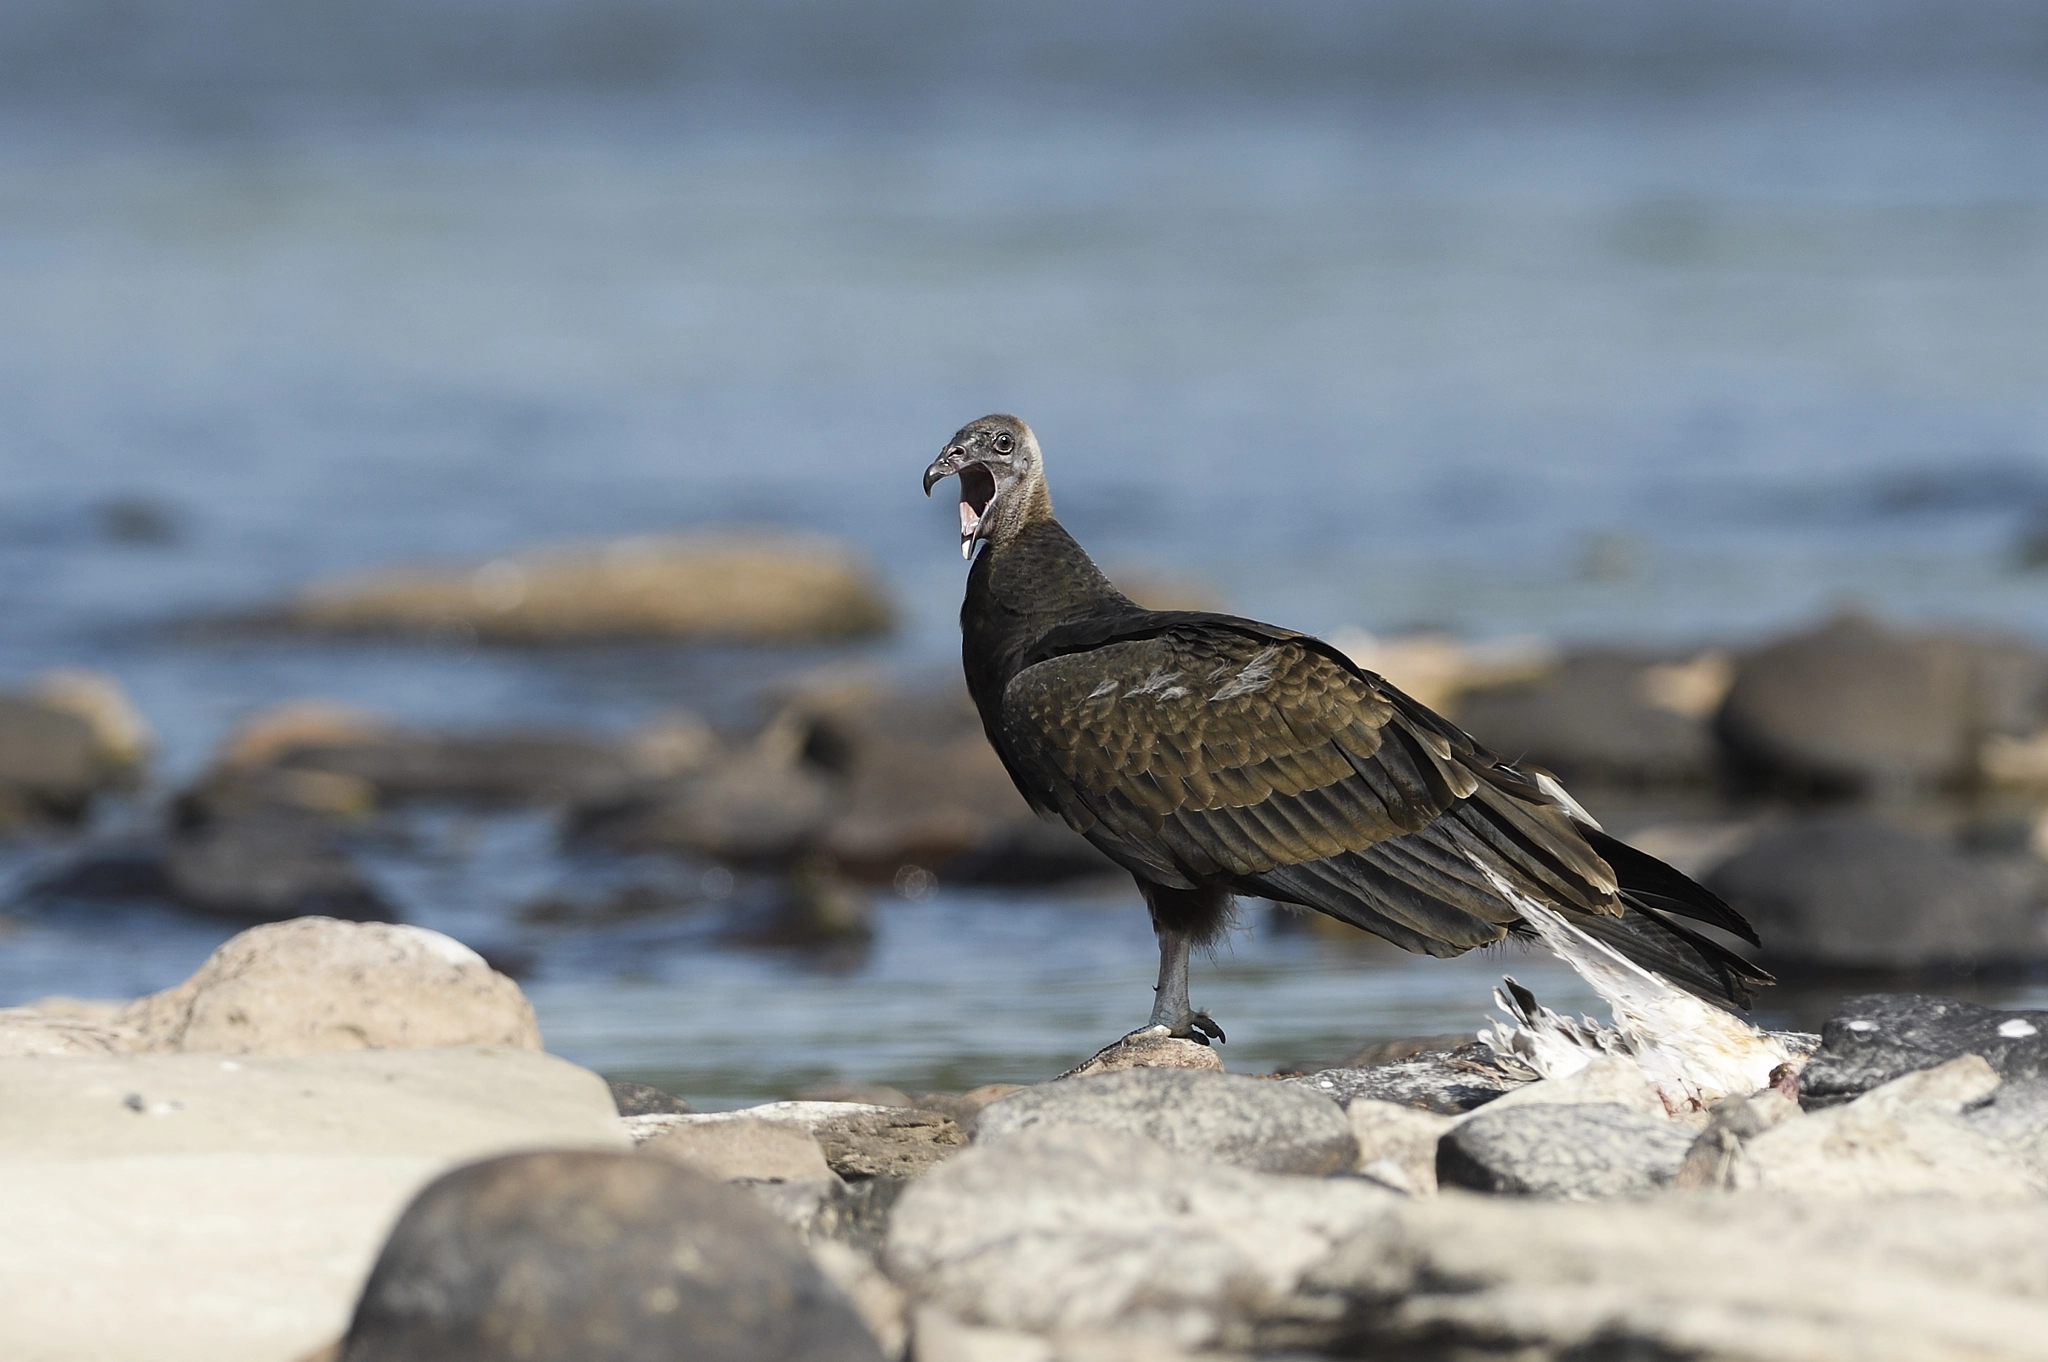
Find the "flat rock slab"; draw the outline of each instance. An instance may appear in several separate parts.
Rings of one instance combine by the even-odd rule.
[[[2005,1011],[1957,1000],[1906,994],[1879,994],[1850,998],[1823,1028],[1821,1046],[1800,1075],[1801,1103],[1811,1108],[1843,1102],[1912,1071],[1933,1067],[1967,1054],[1980,1054],[2003,1079],[2048,1078],[2048,1011]]]
[[[1310,1273],[1291,1327],[1269,1327],[1267,1343],[1317,1348],[1341,1342],[1344,1357],[1709,1358],[1764,1362],[2036,1362],[2048,1359],[2048,1244],[2041,1202],[1998,1204],[1924,1197],[1814,1203],[1772,1192],[1590,1204],[1457,1195],[1395,1202],[1384,1219],[1354,1237]]]
[[[796,1237],[749,1194],[665,1160],[599,1152],[563,1151],[512,1155],[469,1165],[439,1178],[409,1206],[380,1253],[339,1354],[341,1362],[546,1362],[637,1362],[654,1358],[686,1358],[696,1362],[881,1362],[881,1351],[847,1298],[826,1280]]]
[[[0,1356],[48,1362],[279,1362],[339,1336],[379,1244],[408,1199],[426,1182],[458,1161],[534,1146],[619,1148],[629,1144],[602,1078],[559,1059],[506,1046],[288,1056],[156,1055],[0,1060],[0,1205],[6,1208],[0,1267],[9,1305],[0,1312]]]
[[[1447,1133],[1438,1145],[1436,1167],[1438,1184],[1506,1194],[1589,1199],[1645,1193],[1670,1183],[1684,1163],[1696,1136],[1692,1129],[1612,1103],[1562,1104],[1542,1103],[1477,1113]]]
[[[1381,1101],[1446,1115],[1459,1115],[1473,1110],[1523,1085],[1476,1060],[1465,1057],[1459,1049],[1423,1053],[1389,1063],[1360,1068],[1335,1068],[1285,1080],[1292,1085],[1305,1087],[1344,1106],[1359,1098]]]
[[[1353,1167],[1358,1146],[1343,1112],[1334,1102],[1297,1086],[1224,1074],[1180,1069],[1144,1068],[1058,1082],[1026,1090],[988,1106],[978,1118],[975,1134],[976,1143],[997,1143],[1029,1131],[1076,1125],[1125,1131],[1143,1137],[1177,1153],[1263,1172],[1320,1176]]]
[[[895,1108],[847,1115],[815,1125],[811,1130],[833,1172],[845,1178],[914,1178],[966,1146],[968,1136],[954,1120],[940,1113],[913,1108]]]

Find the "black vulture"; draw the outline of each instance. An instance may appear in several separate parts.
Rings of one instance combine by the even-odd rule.
[[[1024,798],[1042,814],[1056,815],[1133,875],[1150,911],[1162,958],[1149,1031],[1205,1040],[1223,1033],[1188,1001],[1188,954],[1227,930],[1233,895],[1251,895],[1318,910],[1420,953],[1447,958],[1512,935],[1535,936],[1519,897],[1551,910],[1580,932],[1704,1000],[1745,1008],[1769,975],[1677,919],[1685,917],[1757,942],[1743,917],[1679,871],[1607,835],[1548,773],[1509,762],[1326,642],[1293,630],[1214,612],[1145,610],[1120,593],[1054,517],[1036,437],[1021,419],[993,414],[961,428],[923,475],[926,494],[945,476],[959,477],[962,556],[974,555],[961,614],[965,679],[990,741]]]

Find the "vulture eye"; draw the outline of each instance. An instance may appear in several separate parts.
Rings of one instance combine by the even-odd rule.
[[[993,447],[998,453],[1006,455],[1011,453],[1016,445],[1012,436],[1005,432],[998,432],[992,440]]]

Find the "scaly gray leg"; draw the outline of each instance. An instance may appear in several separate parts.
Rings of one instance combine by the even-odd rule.
[[[1221,1043],[1225,1038],[1222,1030],[1207,1014],[1192,1010],[1189,998],[1189,960],[1192,941],[1188,933],[1159,927],[1157,934],[1160,950],[1160,970],[1155,992],[1155,1003],[1147,1027],[1132,1036],[1149,1032],[1200,1040],[1206,1044],[1212,1038]]]

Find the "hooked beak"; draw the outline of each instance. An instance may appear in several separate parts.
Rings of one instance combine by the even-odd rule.
[[[971,557],[974,542],[981,537],[987,521],[987,512],[996,499],[997,491],[995,476],[986,466],[971,457],[964,448],[952,444],[925,471],[923,482],[925,493],[929,497],[935,485],[946,477],[958,475],[961,481],[960,524],[962,558]]]

